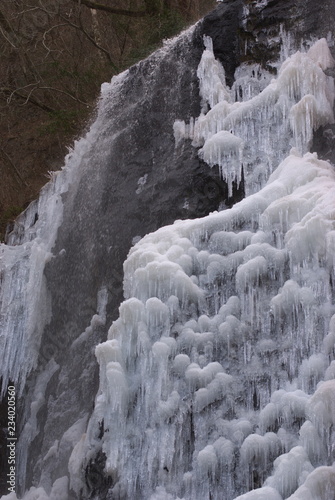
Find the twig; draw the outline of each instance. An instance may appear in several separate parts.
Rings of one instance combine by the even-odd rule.
[[[20,99],[24,99],[26,102],[26,96],[22,94],[17,91],[11,91],[11,89],[4,87],[0,87],[0,92],[3,92],[6,96],[6,94],[10,96],[11,98],[15,93],[15,96],[19,97]],[[52,108],[38,101],[38,100],[31,96],[30,98],[30,102],[35,105],[42,109],[44,111],[50,113],[50,112],[54,112],[56,111]],[[6,101],[8,105],[11,101],[7,98]]]
[[[65,95],[78,102],[88,107],[92,107],[92,105],[86,102],[82,101],[71,94],[60,89],[59,89],[52,87],[37,87],[32,90],[32,91],[37,90],[49,90],[64,94]]]
[[[0,25],[0,29],[1,33],[5,39],[11,46],[12,48],[17,49],[17,48],[6,35],[4,32],[4,31]]]
[[[19,91],[38,84],[40,82],[35,82],[31,84],[27,84],[27,85],[14,90],[13,92],[12,90],[7,100],[7,104],[10,104],[13,96],[14,94],[18,94],[21,97],[23,97],[22,94],[19,94]],[[6,91],[7,89],[10,93],[10,89],[2,88],[1,90]]]
[[[112,60],[110,52],[96,42],[87,32],[80,21],[80,26],[77,25],[73,23],[69,20],[64,17],[64,16],[60,15],[61,18],[66,20],[67,23],[74,28],[82,32],[89,40],[94,46],[103,52],[107,55],[111,65],[115,71],[119,72],[119,69]]]
[[[23,184],[27,187],[28,187],[28,184],[25,182],[17,168],[13,162],[10,157],[2,147],[0,149],[3,154],[7,159],[8,161],[11,165],[19,178]]]
[[[67,26],[67,23],[61,23],[63,24],[58,24],[53,26],[49,29],[43,33],[42,42],[43,45],[48,52],[49,54],[52,50],[46,45],[46,35],[54,29],[58,27]]]
[[[78,0],[72,0],[75,2],[86,6],[92,9],[101,10],[114,14],[132,17],[143,17],[147,15],[147,11],[133,11],[115,8],[89,0],[81,0],[79,3]]]

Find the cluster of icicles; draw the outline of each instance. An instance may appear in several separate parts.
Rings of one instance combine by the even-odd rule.
[[[308,152],[314,129],[333,121],[334,81],[323,72],[334,64],[325,39],[320,40],[311,47],[307,53],[298,52],[284,61],[280,68],[276,79],[272,79],[270,73],[260,69],[258,65],[242,65],[238,70],[235,82],[231,90],[227,89],[225,82],[225,74],[221,65],[214,57],[211,38],[205,37],[205,49],[198,70],[198,75],[203,106],[202,112],[199,117],[188,124],[178,121],[174,124],[175,136],[177,142],[187,137],[193,140],[192,144],[196,147],[201,147],[199,154],[209,166],[219,165],[222,175],[228,181],[229,195],[232,195],[232,182],[241,180],[243,164],[244,174],[248,179],[246,186],[246,195],[251,194],[259,190],[272,172],[288,153],[288,145],[296,146],[302,153]]]
[[[333,288],[335,256],[335,172],[332,166],[308,151],[313,132],[317,127],[333,121],[334,84],[323,71],[334,64],[325,40],[320,40],[306,53],[296,53],[284,62],[275,81],[249,75],[238,78],[232,91],[226,88],[223,68],[214,58],[210,40],[206,38],[206,47],[198,71],[203,108],[201,115],[189,124],[175,122],[176,142],[191,139],[210,168],[218,165],[229,184],[240,178],[243,165],[248,197],[229,210],[213,213],[202,219],[177,222],[146,236],[132,248],[125,263],[125,300],[120,307],[120,316],[111,326],[107,341],[95,348],[100,370],[100,386],[87,432],[74,448],[69,463],[69,477],[57,480],[49,496],[33,487],[24,499],[67,498],[69,487],[84,499],[87,491],[83,472],[101,450],[106,457],[104,475],[110,478],[111,498],[133,500],[330,500],[335,497],[335,311]],[[243,94],[255,93],[258,85],[258,94],[243,102]],[[240,101],[232,102],[238,85]],[[16,498],[14,494],[4,498],[11,500]]]

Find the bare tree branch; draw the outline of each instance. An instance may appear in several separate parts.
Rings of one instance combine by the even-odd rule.
[[[42,42],[43,45],[49,54],[52,50],[46,44],[46,35],[52,31],[53,30],[60,27],[66,26],[69,24],[67,23],[60,23],[62,24],[57,24],[53,26],[47,30],[43,33]]]
[[[114,8],[107,5],[98,3],[94,1],[88,0],[80,0],[80,4],[84,5],[92,9],[100,10],[108,12],[112,14],[113,14],[132,17],[143,17],[147,15],[147,11],[146,10],[140,11],[136,11]],[[78,0],[72,0],[76,3],[79,3]]]
[[[77,98],[71,94],[63,90],[48,86],[40,86],[34,83],[26,86],[19,89],[12,90],[8,88],[4,87],[0,88],[3,93],[9,95],[7,99],[7,104],[10,104],[11,100],[12,100],[13,96],[17,96],[26,101],[21,105],[25,105],[29,102],[35,104],[45,111],[53,113],[57,111],[56,110],[40,102],[31,95],[37,90],[47,90],[60,93],[83,105],[87,107],[92,107],[92,105]],[[36,85],[29,91],[28,95],[21,94],[19,91],[31,86]]]
[[[17,48],[14,44],[9,38],[6,34],[1,26],[0,27],[0,31],[2,35],[5,39],[11,46],[12,48],[17,49]]]
[[[22,177],[16,166],[13,162],[9,155],[6,152],[1,146],[0,149],[0,150],[12,167],[20,180],[25,186],[29,186],[28,185]]]
[[[30,94],[36,90],[48,90],[60,93],[67,96],[68,97],[77,102],[88,107],[92,108],[92,105],[77,98],[71,94],[63,90],[52,87],[43,86],[45,87],[36,86],[30,93]]]
[[[114,70],[118,72],[120,70],[119,69],[115,64],[112,59],[110,52],[106,49],[97,43],[84,28],[82,23],[81,22],[79,26],[73,23],[68,19],[65,17],[61,15],[60,17],[65,20],[67,24],[80,31],[84,34],[93,45],[104,53],[105,53],[108,58],[110,63]]]
[[[9,90],[11,89],[3,88],[0,90],[4,91],[4,92],[8,90],[10,92],[9,96],[7,100],[7,104],[10,104],[13,96],[14,96],[17,92],[18,96],[19,94],[22,98],[22,93],[21,96],[18,91],[23,90],[29,87],[35,86],[40,82],[36,82],[29,84],[19,88],[15,89],[12,91]],[[27,96],[23,96],[25,99],[26,97]]]
[[[1,10],[0,8],[0,24],[2,24],[6,32],[9,33],[13,32],[13,30],[7,19]]]
[[[1,92],[6,96],[8,96],[6,100],[8,105],[10,102],[14,95],[15,96],[25,101],[25,105],[27,100],[27,96],[19,92],[20,89],[14,90],[13,92],[10,88],[4,87],[0,87],[0,92]],[[51,113],[49,112],[54,113],[55,111],[56,110],[42,103],[38,100],[32,96],[30,96],[29,102],[37,106],[46,112]]]
[[[2,25],[5,32],[7,33],[8,37],[5,36],[2,29],[3,35],[10,44],[16,50],[21,61],[22,69],[25,76],[27,75],[27,68],[28,68],[36,80],[41,78],[37,71],[34,64],[30,58],[28,53],[26,51],[21,45],[19,38],[16,32],[0,8],[0,25]]]

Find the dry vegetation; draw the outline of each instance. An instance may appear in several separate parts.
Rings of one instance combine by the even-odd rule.
[[[39,190],[46,181],[48,173],[61,167],[66,148],[82,130],[92,112],[102,82],[145,56],[157,47],[162,39],[173,35],[215,6],[215,0],[90,0],[2,0],[0,10],[0,168],[1,175],[0,192],[0,239],[3,239],[6,224],[25,208],[29,202],[37,196]]]

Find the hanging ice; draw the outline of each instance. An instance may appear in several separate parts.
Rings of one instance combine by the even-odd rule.
[[[246,193],[251,194],[263,187],[269,175],[288,154],[291,147],[297,147],[301,154],[309,150],[314,130],[323,125],[333,122],[334,83],[331,77],[326,76],[324,70],[335,65],[325,39],[321,39],[313,45],[307,53],[298,52],[287,58],[279,70],[277,78],[270,81],[270,75],[256,66],[239,68],[232,90],[225,86],[224,70],[214,56],[211,40],[205,37],[206,49],[203,54],[198,71],[203,108],[201,115],[189,126],[179,122],[175,122],[175,135],[177,142],[183,137],[193,139],[193,144],[200,148],[199,155],[212,167],[218,164],[223,178],[228,182],[229,194],[231,196],[233,180],[240,182],[243,168],[246,181]]]

